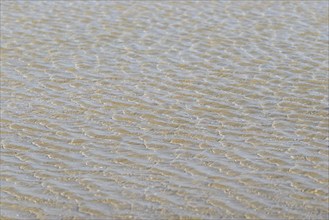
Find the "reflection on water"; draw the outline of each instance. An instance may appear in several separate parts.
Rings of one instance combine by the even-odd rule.
[[[1,1],[1,218],[40,219],[62,218],[107,219],[166,219],[170,218],[233,219],[327,219],[328,213],[328,1],[322,1],[143,1]]]

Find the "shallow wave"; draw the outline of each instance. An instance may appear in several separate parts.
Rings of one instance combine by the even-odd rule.
[[[60,218],[67,219],[179,219],[190,218],[213,219],[223,218],[232,219],[328,219],[328,131],[328,3],[324,1],[308,2],[283,1],[278,2],[182,1],[172,2],[126,1],[90,1],[65,3],[58,1],[3,1],[1,10],[1,218],[36,219]]]

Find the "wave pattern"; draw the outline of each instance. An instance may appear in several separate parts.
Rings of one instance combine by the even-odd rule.
[[[65,219],[172,219],[185,218],[218,219],[328,219],[328,125],[328,1],[310,1],[255,2],[243,1],[167,1],[161,2],[139,1],[86,1],[82,2],[38,1],[3,1],[1,8],[1,212],[1,218],[40,219],[60,218]]]

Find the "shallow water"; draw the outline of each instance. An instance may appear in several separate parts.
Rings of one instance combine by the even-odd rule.
[[[1,1],[1,218],[32,219],[173,219],[182,218],[205,219],[328,219],[328,206],[328,125],[328,1],[322,1],[144,1],[71,1]]]

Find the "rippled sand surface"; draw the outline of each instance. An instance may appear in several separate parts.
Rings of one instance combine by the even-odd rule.
[[[1,1],[1,219],[259,219],[328,219],[328,125],[328,1],[94,1]]]

